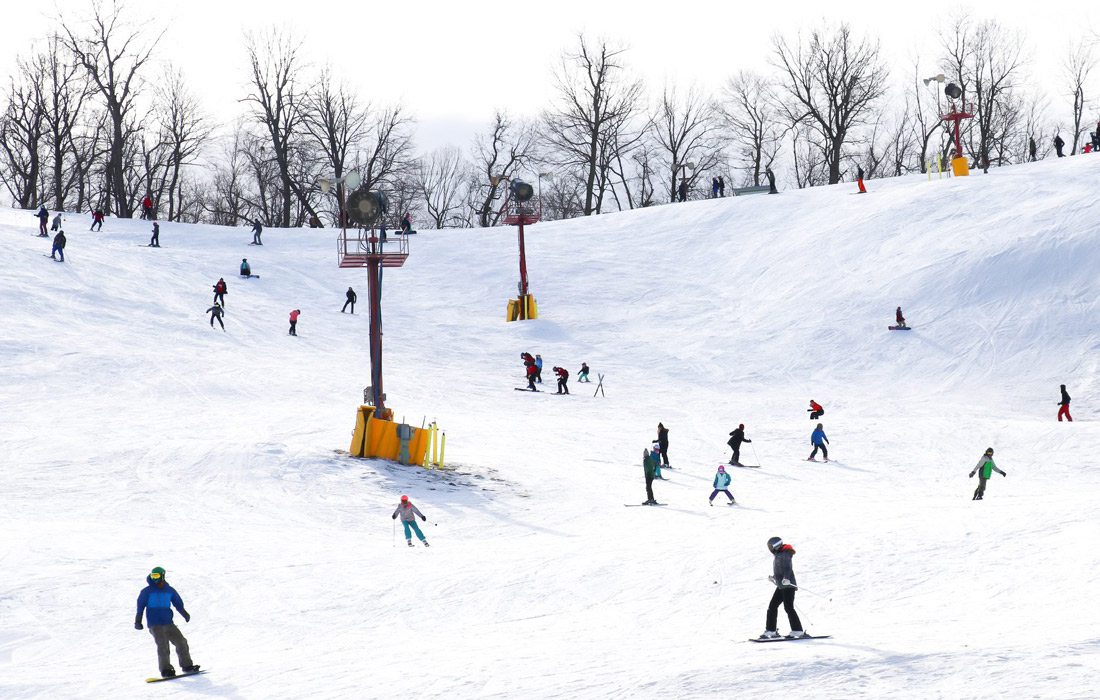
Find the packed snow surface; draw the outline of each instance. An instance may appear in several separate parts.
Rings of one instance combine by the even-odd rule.
[[[266,230],[263,247],[248,246],[249,230],[162,223],[160,249],[147,248],[148,222],[111,219],[95,234],[88,215],[68,213],[66,263],[52,262],[31,211],[0,211],[0,309],[0,698],[687,698],[728,697],[1085,698],[1100,694],[1100,553],[1097,394],[1100,158],[1084,156],[932,182],[920,176],[868,182],[870,194],[853,197],[854,184],[684,204],[528,227],[528,265],[541,319],[505,324],[505,306],[518,278],[515,229],[421,231],[406,265],[384,276],[385,388],[397,416],[417,426],[436,419],[447,435],[445,472],[346,457],[356,409],[369,378],[366,273],[337,268],[333,230]],[[193,620],[176,618],[207,674],[148,687],[157,670],[152,638],[133,629],[134,603],[150,568],[160,565],[182,596]],[[757,645],[772,589],[766,540],[775,534],[793,545],[805,628],[831,640]],[[661,420],[670,430],[672,469],[653,487],[664,508],[624,508],[645,499],[641,459]],[[762,468],[731,470],[737,507],[706,501],[729,433],[746,424],[742,460]],[[545,391],[557,364],[571,370],[571,396],[520,393],[523,350],[545,357]],[[431,548],[408,548],[389,516],[403,492],[423,511]],[[809,399],[823,403],[832,463],[809,463]],[[970,471],[988,445],[1007,478],[994,474],[984,501],[972,502]],[[229,283],[224,334],[204,316],[219,276]],[[605,376],[605,397],[575,380],[582,360]],[[1060,383],[1068,384],[1075,423],[1055,422]],[[339,313],[349,284],[360,293],[355,315]],[[914,331],[888,332],[900,304]],[[301,308],[297,338],[287,336],[287,313]],[[242,256],[260,279],[237,277]]]

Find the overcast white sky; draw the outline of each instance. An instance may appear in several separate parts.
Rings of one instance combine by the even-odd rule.
[[[277,24],[297,32],[313,65],[332,64],[366,95],[380,102],[404,101],[419,119],[418,142],[425,150],[448,141],[463,142],[500,106],[517,115],[534,114],[548,103],[552,87],[551,71],[563,48],[573,45],[578,32],[626,43],[628,66],[655,92],[667,80],[715,91],[738,68],[765,69],[774,32],[793,33],[822,19],[847,21],[857,30],[877,34],[899,89],[907,81],[911,57],[919,54],[930,70],[938,52],[934,28],[961,6],[942,0],[907,2],[880,0],[745,2],[578,0],[535,2],[468,0],[429,2],[424,0],[296,2],[277,0],[140,0],[127,3],[133,19],[168,29],[158,57],[179,65],[210,113],[228,122],[238,112],[247,76],[242,36]],[[1033,59],[1033,74],[1054,76],[1068,41],[1100,28],[1100,6],[1094,2],[1051,0],[1042,3],[1003,1],[966,4],[975,16],[994,16],[1009,27],[1025,31]],[[91,0],[57,0],[54,6],[7,0],[0,26],[0,75],[9,75],[18,55],[31,51],[32,41],[53,32],[59,12],[70,18],[88,12]],[[1048,94],[1062,93],[1061,85],[1051,85]]]

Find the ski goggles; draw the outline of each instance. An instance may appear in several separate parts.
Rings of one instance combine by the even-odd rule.
[[[163,575],[157,572],[155,572],[150,574],[150,579],[154,580],[152,581],[157,581],[162,580],[163,576]]]

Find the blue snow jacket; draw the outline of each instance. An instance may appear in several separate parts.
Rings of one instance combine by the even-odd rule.
[[[137,616],[139,620],[142,612],[146,612],[146,622],[150,627],[156,625],[165,625],[173,623],[173,613],[171,607],[173,606],[182,614],[186,615],[183,601],[177,592],[165,582],[159,585],[153,583],[152,579],[147,576],[147,585],[141,592],[137,600]]]
[[[823,429],[815,429],[811,436],[811,443],[814,445],[820,445],[828,443],[828,439]]]
[[[732,481],[729,473],[716,473],[716,475],[713,484],[713,488],[720,490],[727,489]]]

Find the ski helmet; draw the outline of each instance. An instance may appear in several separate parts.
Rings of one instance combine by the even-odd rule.
[[[987,455],[991,455],[994,453],[994,449],[991,447],[990,447],[986,449],[985,454]]]
[[[779,537],[773,537],[768,539],[767,544],[769,551],[776,553],[783,545],[783,540]]]
[[[409,501],[409,497],[406,495],[402,495],[400,499],[402,503],[405,503]]]
[[[164,580],[166,572],[164,568],[158,566],[158,567],[153,568],[149,576],[154,582],[160,582]]]
[[[718,465],[718,472],[721,473],[725,473],[725,467],[720,465],[719,467]]]
[[[659,443],[653,443],[651,447],[651,452],[660,452],[660,447]]]

